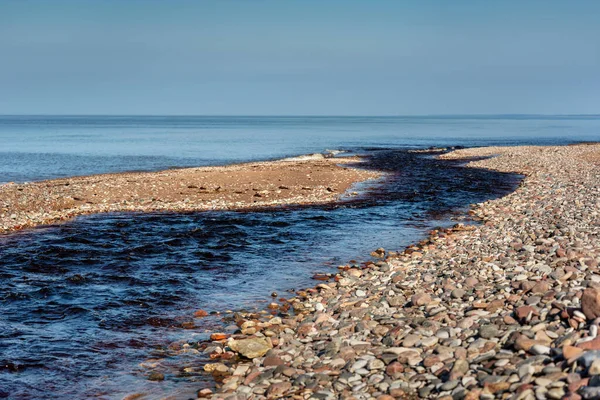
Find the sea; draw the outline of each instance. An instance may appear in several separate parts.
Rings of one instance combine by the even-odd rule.
[[[147,171],[275,159],[334,150],[366,156],[364,167],[388,172],[384,178],[359,184],[352,189],[360,194],[330,205],[279,208],[248,212],[148,213],[114,213],[79,217],[69,222],[0,236],[0,398],[93,398],[120,399],[129,394],[144,393],[146,400],[171,395],[177,398],[193,398],[196,391],[214,384],[201,369],[208,360],[197,347],[215,330],[231,330],[226,317],[236,310],[263,310],[274,292],[289,298],[296,290],[315,285],[311,277],[314,273],[334,273],[339,265],[363,263],[372,260],[370,254],[375,249],[399,250],[426,237],[428,230],[461,222],[472,223],[466,215],[470,204],[503,196],[518,187],[521,176],[463,167],[464,161],[441,161],[427,153],[414,153],[414,149],[520,145],[559,145],[599,140],[600,116],[548,116],[526,115],[456,116],[353,117],[146,116],[0,116],[0,183],[37,181],[63,177],[129,171]],[[193,312],[201,308],[212,313],[208,318],[193,319]],[[147,380],[153,370],[165,374],[162,383]],[[190,351],[172,351],[176,342]],[[191,320],[196,326],[191,330],[182,327]]]

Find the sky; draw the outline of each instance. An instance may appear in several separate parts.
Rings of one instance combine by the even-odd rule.
[[[420,115],[445,114],[600,114],[600,1],[508,0],[499,1],[307,0],[168,0],[96,0],[0,0],[0,114],[216,115]]]

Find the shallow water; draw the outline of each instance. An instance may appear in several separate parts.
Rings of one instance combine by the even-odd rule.
[[[15,398],[122,398],[125,393],[148,392],[151,399],[170,392],[184,398],[211,382],[200,371],[205,359],[194,354],[170,356],[165,346],[177,340],[193,344],[207,337],[206,331],[221,322],[219,316],[196,321],[196,329],[182,329],[181,323],[189,320],[196,309],[215,311],[261,307],[274,290],[287,297],[287,290],[315,284],[309,278],[315,272],[334,272],[336,266],[352,259],[363,262],[376,247],[398,250],[424,236],[434,226],[454,223],[448,217],[460,217],[469,204],[496,197],[513,190],[519,177],[487,171],[460,168],[459,163],[436,160],[426,155],[415,155],[398,148],[382,149],[392,136],[359,139],[357,132],[368,127],[377,133],[383,124],[387,136],[395,134],[386,120],[356,127],[327,121],[338,133],[324,139],[314,133],[306,144],[296,136],[290,148],[264,148],[243,158],[242,145],[232,144],[226,152],[215,142],[211,163],[275,157],[340,147],[371,155],[367,167],[390,172],[385,181],[361,184],[362,195],[328,207],[302,207],[254,212],[214,212],[179,214],[111,214],[81,217],[68,223],[0,237],[0,396]],[[155,155],[143,155],[141,148],[130,148],[137,134],[129,133],[131,144],[114,145],[115,159],[101,144],[110,139],[95,130],[90,140],[98,146],[87,152],[64,153],[59,140],[43,159],[55,159],[57,168],[36,176],[38,166],[32,153],[20,153],[13,140],[9,154],[18,154],[33,163],[12,176],[30,180],[53,176],[104,171],[114,168],[149,169],[167,164],[208,163],[209,158],[193,154],[167,160],[161,157],[175,148],[160,149],[161,139],[153,144]],[[450,133],[444,140],[430,136],[407,140],[407,147],[452,143]],[[31,132],[31,148],[37,151],[51,143],[39,132],[36,140]],[[68,136],[78,130],[63,120],[52,128]],[[165,373],[167,379],[159,384],[145,379],[152,369]],[[306,128],[296,120],[294,127],[300,132],[316,130],[313,120]],[[445,128],[449,132],[466,123],[450,120]],[[483,144],[485,139],[462,139],[458,143]],[[441,126],[444,122],[410,122],[414,125]],[[566,142],[549,134],[545,141]],[[263,128],[280,124],[272,122],[259,124]],[[114,125],[104,121],[100,131]],[[232,124],[240,131],[245,121]],[[361,146],[343,146],[344,140]],[[286,135],[271,127],[282,140]],[[115,131],[107,136],[113,140],[119,135]],[[228,123],[214,122],[223,130]],[[202,146],[196,143],[198,152],[205,154]],[[160,130],[169,122],[159,121]],[[80,152],[84,144],[73,144]],[[510,120],[503,128],[519,122]],[[177,141],[171,146],[187,147]],[[135,132],[135,124],[126,129]]]

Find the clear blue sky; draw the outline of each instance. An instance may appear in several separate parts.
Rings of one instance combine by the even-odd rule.
[[[498,1],[304,0],[126,1],[0,0],[0,114],[97,114],[372,115],[534,113],[600,113],[600,1],[506,0]]]

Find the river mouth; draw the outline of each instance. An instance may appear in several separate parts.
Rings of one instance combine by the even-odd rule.
[[[212,383],[200,369],[206,360],[195,348],[215,327],[223,325],[219,315],[194,320],[193,313],[199,309],[223,313],[229,309],[260,308],[274,290],[284,297],[293,294],[286,292],[313,284],[309,278],[316,272],[333,272],[336,266],[353,259],[359,262],[369,260],[368,254],[378,246],[396,250],[424,237],[430,228],[454,223],[450,217],[462,219],[469,204],[496,198],[514,190],[520,181],[518,176],[462,167],[460,161],[446,161],[400,149],[356,149],[368,156],[362,167],[386,172],[384,181],[364,184],[359,195],[334,204],[236,212],[166,213],[144,214],[119,213],[80,217],[71,222],[0,237],[0,300],[3,308],[0,321],[0,396],[14,398],[120,398],[129,393],[147,393],[149,399],[169,393],[184,397]],[[151,371],[163,373],[166,379],[161,382],[148,381]]]

